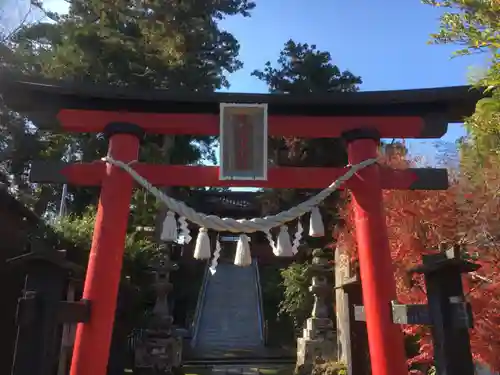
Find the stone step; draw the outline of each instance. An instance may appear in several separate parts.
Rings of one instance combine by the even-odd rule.
[[[224,263],[218,265],[216,274],[208,277],[204,300],[199,323],[196,347],[225,348],[256,348],[263,345],[260,335],[259,311],[260,303],[256,286],[256,271],[254,267],[239,267]]]
[[[248,342],[248,344],[255,345],[255,343],[260,343],[260,337],[252,337],[248,335],[244,336],[227,336],[218,334],[220,335],[206,335],[201,339],[199,339],[198,344],[201,345],[209,345],[213,346],[212,343],[215,342],[229,343],[241,342],[243,343]]]
[[[240,349],[238,350],[251,348],[253,349],[260,348],[262,345],[259,340],[255,340],[255,342],[251,342],[247,339],[233,340],[229,340],[225,338],[221,339],[208,340],[199,342],[197,348],[204,348],[221,349],[225,348]]]

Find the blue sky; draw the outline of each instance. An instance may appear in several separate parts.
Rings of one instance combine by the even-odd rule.
[[[255,69],[261,69],[266,61],[275,61],[284,43],[291,38],[298,42],[315,43],[319,49],[329,51],[335,63],[342,69],[347,69],[363,78],[362,90],[387,90],[460,85],[467,84],[471,66],[482,69],[488,63],[485,55],[450,59],[455,46],[442,46],[428,45],[429,34],[438,30],[440,10],[423,4],[418,0],[352,0],[348,1],[332,0],[257,0],[257,5],[250,18],[234,17],[224,20],[220,26],[234,34],[241,44],[240,56],[245,68],[230,76],[231,92],[266,92],[266,87],[249,74]],[[410,145],[412,153],[424,155],[431,160],[434,152],[432,147],[433,141],[412,141]],[[459,125],[451,125],[448,133],[442,140],[452,142],[465,133]],[[53,10],[64,11],[66,4],[63,0],[47,0]]]
[[[462,85],[468,83],[472,67],[481,68],[487,65],[486,56],[479,55],[470,57],[450,58],[456,46],[428,45],[429,34],[438,30],[440,10],[423,4],[418,0],[353,0],[349,1],[327,0],[304,1],[300,0],[288,0],[285,8],[283,0],[257,0],[257,6],[251,18],[235,17],[225,21],[222,26],[233,33],[241,43],[241,57],[245,64],[244,69],[232,75],[230,91],[265,92],[266,87],[249,75],[254,68],[262,68],[266,60],[275,61],[279,51],[287,39],[316,44],[319,49],[329,51],[335,63],[342,69],[347,69],[363,78],[362,90],[387,90]],[[435,141],[410,141],[410,148],[413,153],[423,155],[431,162],[434,151],[432,145]],[[453,142],[465,133],[460,125],[450,125],[449,133],[442,140]]]

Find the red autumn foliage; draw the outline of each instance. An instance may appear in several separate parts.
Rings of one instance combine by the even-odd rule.
[[[384,191],[384,203],[386,212],[388,232],[398,297],[401,303],[426,303],[425,288],[420,277],[412,287],[408,281],[407,270],[421,263],[422,254],[435,251],[441,242],[453,243],[462,242],[468,254],[475,254],[481,267],[476,273],[464,276],[464,285],[468,299],[472,304],[474,315],[474,328],[471,332],[471,342],[474,358],[479,362],[486,364],[496,371],[500,370],[500,310],[500,274],[498,265],[500,261],[500,162],[496,156],[483,163],[481,168],[462,165],[452,178],[451,185],[447,191]],[[429,330],[419,326],[404,326],[405,333],[419,337],[420,353],[408,361],[411,363],[431,364],[433,355],[432,343]],[[352,210],[347,205],[342,211],[347,224],[341,237],[346,249],[352,250],[352,257],[356,258],[355,230]],[[395,168],[406,168],[414,164],[407,160],[402,147],[390,147],[383,157],[383,163]]]

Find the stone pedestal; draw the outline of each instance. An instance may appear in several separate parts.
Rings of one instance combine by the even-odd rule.
[[[307,319],[306,326],[303,330],[303,336],[297,340],[297,369],[306,370],[311,369],[316,362],[333,361],[337,361],[337,348],[336,335],[333,322],[329,315],[328,297],[332,292],[332,286],[329,281],[332,277],[332,268],[329,263],[331,257],[330,250],[315,249],[313,253],[313,260],[311,268],[313,276],[310,290],[314,295],[314,306],[310,318]]]
[[[311,367],[318,361],[336,361],[336,346],[335,342],[324,340],[318,340],[302,338],[297,339],[297,367]]]
[[[303,337],[297,340],[297,366],[304,366],[313,365],[319,358],[324,361],[337,360],[337,346],[333,327],[332,320],[326,319],[309,318],[303,332]]]
[[[158,332],[153,332],[149,331],[147,341],[136,351],[137,365],[141,374],[170,374],[173,368],[178,368],[181,366],[182,350],[182,338],[178,337],[159,337]]]

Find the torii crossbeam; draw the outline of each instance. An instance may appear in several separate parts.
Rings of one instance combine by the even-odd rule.
[[[65,84],[61,82],[33,81],[26,77],[6,77],[0,79],[1,91],[8,106],[25,114],[40,128],[55,131],[78,132],[104,132],[109,138],[109,156],[116,160],[131,162],[138,158],[140,140],[144,133],[167,134],[219,135],[219,103],[267,103],[267,131],[269,136],[290,136],[308,138],[343,137],[347,145],[348,163],[353,164],[376,157],[380,138],[439,138],[446,133],[448,123],[461,121],[463,117],[472,113],[481,94],[466,87],[397,91],[324,94],[306,96],[214,93],[210,94],[187,93],[156,90],[141,92],[132,89]],[[108,359],[131,195],[134,185],[130,176],[116,167],[98,162],[64,165],[60,163],[33,163],[31,176],[33,182],[102,186],[83,297],[91,303],[91,322],[78,325],[70,375],[105,375]],[[448,183],[446,171],[441,169],[422,169],[398,170],[373,165],[361,171],[345,185],[352,193],[355,212],[361,276],[373,375],[402,375],[407,373],[402,332],[391,321],[390,303],[396,296],[382,197],[382,189],[447,189]],[[270,168],[265,179],[255,181],[221,180],[218,167],[138,164],[133,168],[156,186],[251,186],[273,188],[323,188],[345,172],[345,168]]]

